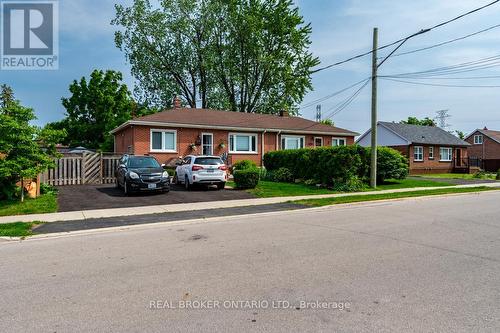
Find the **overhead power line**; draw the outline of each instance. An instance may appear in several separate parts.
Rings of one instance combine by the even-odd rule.
[[[472,37],[477,35],[494,29],[500,27],[500,24],[497,24],[488,28],[457,38],[443,42],[429,46],[404,52],[393,54],[392,57],[396,57],[415,53],[435,48],[442,46],[462,40]]]
[[[384,77],[380,78],[382,79],[397,82],[416,85],[428,86],[445,87],[466,88],[500,88],[500,85],[459,85],[439,84],[418,82],[416,82],[408,81]]]
[[[446,75],[476,70],[480,70],[493,67],[500,65],[500,55],[493,56],[476,60],[443,67],[434,68],[426,70],[420,71],[386,75],[381,77],[408,77],[406,78],[421,76],[429,76]]]
[[[376,51],[381,50],[400,43],[404,43],[408,39],[416,36],[430,31],[448,24],[460,19],[466,16],[474,13],[491,6],[499,2],[500,0],[496,0],[487,4],[472,10],[448,20],[435,25],[429,28],[420,30],[419,32],[415,33],[391,43],[381,46],[377,48],[355,56],[346,59],[311,71],[311,74],[317,73],[324,70],[346,63],[351,61],[371,54]]]
[[[489,79],[496,79],[500,78],[500,75],[493,75],[489,76],[482,76],[462,77],[417,77],[407,76],[409,77],[403,76],[378,76],[381,78],[407,78],[417,80],[470,80],[474,79],[478,80]]]
[[[309,102],[299,107],[302,109],[308,108],[329,99],[338,95],[348,90],[353,88],[366,81],[369,78],[365,78],[365,79],[359,81],[347,87],[330,94],[325,96]]]
[[[327,115],[324,119],[331,119],[331,118],[339,113],[349,106],[359,95],[364,88],[370,83],[370,79],[367,79],[365,83],[350,96],[345,100],[334,107],[328,110],[327,112],[332,111],[330,110],[335,109],[334,111]]]

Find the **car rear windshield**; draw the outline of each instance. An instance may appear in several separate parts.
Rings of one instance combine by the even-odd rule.
[[[131,157],[128,162],[128,166],[131,168],[159,168],[160,166],[156,159],[149,157]]]
[[[220,158],[214,157],[201,157],[195,159],[194,164],[201,165],[214,165],[223,164],[222,160]]]

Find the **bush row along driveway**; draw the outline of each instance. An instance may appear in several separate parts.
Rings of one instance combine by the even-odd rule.
[[[187,191],[183,188],[179,186],[173,185],[170,192],[165,194],[161,193],[140,193],[129,196],[124,196],[123,191],[117,188],[112,184],[107,185],[86,185],[64,186],[59,187],[58,202],[60,212],[99,209],[135,207],[183,203],[190,203],[216,201],[255,198],[255,196],[244,191],[226,190],[218,190],[211,188],[207,189],[203,187],[197,188],[191,191]]]

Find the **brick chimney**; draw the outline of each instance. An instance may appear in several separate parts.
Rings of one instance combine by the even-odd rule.
[[[485,126],[483,130],[487,130],[489,129]]]
[[[178,95],[175,95],[173,101],[173,107],[174,109],[178,109],[181,108],[181,100]]]
[[[288,117],[289,115],[288,111],[286,110],[280,110],[280,117]]]

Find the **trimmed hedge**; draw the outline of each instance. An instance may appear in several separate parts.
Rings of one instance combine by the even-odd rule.
[[[377,182],[382,183],[386,179],[404,179],[408,176],[409,168],[408,159],[404,156],[398,151],[391,148],[385,147],[378,147],[377,152]],[[371,152],[368,152],[369,158],[367,162],[369,166],[370,162]]]
[[[294,179],[314,180],[325,185],[347,184],[368,179],[370,171],[370,149],[357,145],[351,146],[325,147],[311,149],[286,150],[269,152],[264,155],[264,164],[267,170],[274,172],[282,168],[288,169],[291,173]],[[406,158],[397,151],[393,149],[385,147],[378,147],[378,165],[377,176],[379,183],[388,178],[403,179],[408,175],[408,162]]]
[[[256,163],[250,160],[241,160],[236,162],[232,165],[232,169],[231,171],[233,172],[237,170],[241,170],[252,169],[257,168],[257,167]]]
[[[256,187],[259,181],[260,171],[259,169],[255,168],[248,168],[250,169],[236,170],[235,170],[233,175],[235,184],[236,184],[236,188],[241,189],[252,189]]]

